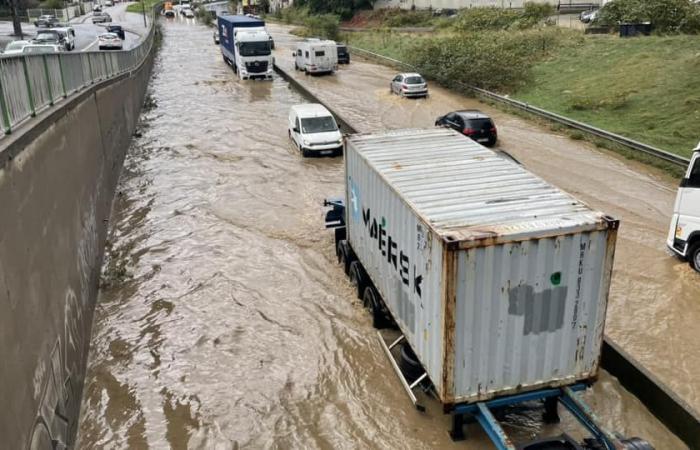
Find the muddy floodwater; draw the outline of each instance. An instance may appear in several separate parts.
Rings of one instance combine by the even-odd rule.
[[[289,107],[305,100],[278,77],[272,82],[239,82],[213,45],[210,28],[176,21],[163,23],[163,44],[155,65],[148,106],[126,161],[114,207],[101,296],[96,309],[77,448],[442,448],[477,449],[492,448],[482,432],[470,424],[471,440],[453,444],[447,436],[449,421],[435,402],[427,401],[428,412],[419,414],[408,401],[379,346],[368,315],[354,296],[341,268],[336,264],[331,233],[323,229],[323,197],[342,193],[342,158],[303,158],[288,144],[286,119]],[[646,436],[659,449],[685,448],[610,376],[603,372],[599,382],[585,396],[605,424],[625,434]],[[559,427],[545,427],[540,420],[541,409],[509,412],[503,423],[517,440],[567,432],[581,436],[578,426],[565,414]]]

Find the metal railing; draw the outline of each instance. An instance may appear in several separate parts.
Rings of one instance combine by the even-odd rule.
[[[7,56],[0,57],[0,128],[5,134],[9,134],[21,123],[60,102],[70,96],[95,84],[127,73],[139,67],[150,52],[154,43],[155,27],[151,24],[147,34],[137,46],[129,50],[117,51],[66,52]],[[150,23],[155,24],[155,8]]]
[[[590,125],[531,105],[487,90],[464,84],[451,82],[464,90],[471,91],[480,96],[535,115],[564,126],[575,129],[592,136],[606,140],[635,151],[640,152],[679,167],[686,168],[689,163],[689,159],[634,140]],[[359,55],[413,71],[418,71],[419,68],[401,61],[360,48],[348,45],[349,49]]]

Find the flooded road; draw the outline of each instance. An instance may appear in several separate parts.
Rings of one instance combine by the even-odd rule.
[[[414,410],[400,387],[378,343],[368,315],[357,300],[335,258],[331,234],[323,229],[322,198],[343,192],[341,158],[302,158],[288,143],[286,123],[289,106],[305,101],[279,78],[271,82],[239,82],[212,43],[210,28],[172,21],[163,25],[163,39],[138,137],[132,142],[115,200],[101,295],[96,309],[77,448],[416,448],[490,449],[485,435],[473,425],[467,428],[473,437],[468,442],[452,443],[447,436],[449,420],[433,401],[423,415]],[[603,372],[599,383],[585,395],[605,423],[623,433],[644,435],[660,449],[685,448],[612,378]],[[543,428],[538,409],[508,416],[506,428],[517,440],[566,431],[579,434],[570,417],[564,415],[561,427]]]
[[[700,333],[700,276],[685,263],[671,256],[665,244],[678,182],[662,172],[627,160],[582,141],[577,141],[477,101],[432,85],[429,99],[404,99],[389,93],[389,80],[397,73],[394,69],[357,59],[347,66],[342,66],[335,76],[313,77],[294,72],[291,51],[295,37],[288,33],[288,26],[269,25],[278,44],[277,63],[295,76],[361,131],[371,131],[389,128],[431,127],[437,117],[458,109],[480,109],[493,117],[499,131],[498,147],[515,156],[526,168],[591,205],[621,220],[606,328],[606,334],[696,409],[700,411],[700,348],[697,344]]]

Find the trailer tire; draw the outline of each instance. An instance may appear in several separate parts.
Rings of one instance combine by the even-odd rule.
[[[403,343],[401,347],[399,366],[407,381],[411,383],[423,374],[424,370],[417,357],[408,343]]]
[[[382,310],[381,300],[377,291],[373,286],[367,286],[364,291],[363,299],[363,303],[369,310],[372,315],[372,324],[375,329],[382,329],[387,327],[387,321]]]
[[[695,271],[700,272],[700,241],[692,244],[689,249],[688,254],[688,260],[690,265]]]
[[[355,258],[346,240],[338,241],[337,249],[338,261],[343,265],[344,273],[349,276],[350,272],[350,267]]]
[[[355,287],[356,291],[356,295],[358,299],[362,299],[364,291],[367,286],[367,278],[361,265],[359,261],[354,261],[350,263],[349,276],[350,281]]]

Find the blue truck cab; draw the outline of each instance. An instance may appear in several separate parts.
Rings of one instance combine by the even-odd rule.
[[[273,65],[273,59],[271,50],[272,40],[265,28],[265,21],[242,15],[220,15],[217,20],[220,47],[224,61],[231,65],[241,79],[272,79]]]

